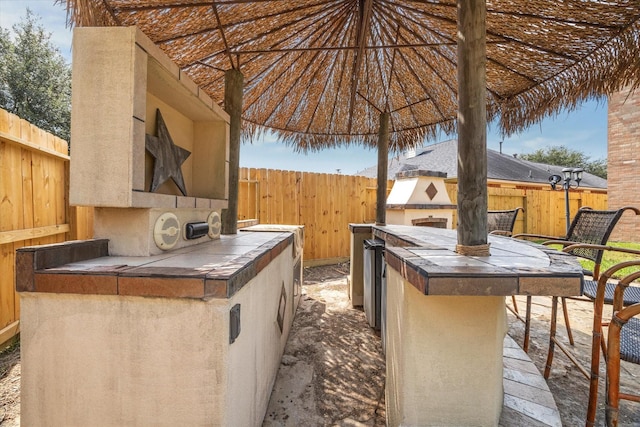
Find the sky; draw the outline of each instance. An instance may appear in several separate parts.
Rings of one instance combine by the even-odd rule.
[[[585,102],[572,112],[562,112],[531,126],[523,132],[509,136],[501,136],[496,125],[489,125],[487,132],[487,148],[500,151],[500,141],[502,141],[502,152],[508,154],[520,154],[531,153],[539,149],[562,145],[585,154],[592,160],[606,159],[607,153],[607,107],[606,100],[595,100]],[[240,167],[292,170],[311,172],[353,174],[377,164],[377,150],[358,146],[323,150],[318,152],[296,153],[294,148],[284,144],[273,134],[267,133],[258,139],[251,141],[243,141],[240,154]],[[54,0],[0,0],[0,27],[9,30],[24,17],[28,8],[38,16],[42,25],[51,35],[51,40],[68,62],[71,63],[71,31],[66,25],[66,10],[64,5],[56,4]],[[426,141],[426,145],[457,137],[455,135],[443,135],[437,141]]]

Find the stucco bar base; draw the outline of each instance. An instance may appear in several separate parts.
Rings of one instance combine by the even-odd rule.
[[[389,426],[498,426],[503,403],[503,343],[507,328],[504,297],[440,296],[424,296],[394,269],[387,268],[387,384],[386,391],[387,421]]]
[[[145,266],[133,266],[147,261],[133,257],[104,257],[78,261],[53,268],[38,269],[39,258],[52,259],[36,247],[22,255],[28,260],[34,258],[35,272],[31,290],[21,289],[21,339],[22,373],[21,419],[24,426],[261,426],[299,297],[300,259],[296,259],[291,233],[241,233],[231,238],[216,241],[163,258],[151,258]],[[238,304],[240,308],[240,332],[232,343],[230,334],[231,312]],[[117,282],[114,295],[99,283]],[[195,296],[196,283],[204,283],[205,295]],[[177,267],[180,263],[192,264],[192,274]],[[164,270],[174,270],[175,277],[157,277]],[[128,268],[140,273],[136,277],[124,273]]]

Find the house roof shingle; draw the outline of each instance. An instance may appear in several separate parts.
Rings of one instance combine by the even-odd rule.
[[[453,139],[446,141],[421,147],[415,150],[415,156],[403,154],[389,159],[388,168],[388,179],[394,179],[398,172],[415,169],[445,172],[449,178],[457,177],[457,140]],[[487,178],[491,180],[498,180],[535,183],[548,183],[549,176],[553,174],[562,175],[561,171],[565,166],[558,166],[532,162],[518,158],[514,156],[500,153],[494,150],[487,149]],[[603,189],[607,189],[607,181],[584,171],[580,187],[585,187]],[[377,177],[377,166],[373,166],[356,174],[371,177]]]

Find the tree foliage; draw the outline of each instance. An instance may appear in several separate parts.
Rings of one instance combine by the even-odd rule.
[[[35,15],[28,8],[25,16],[21,21],[13,26],[13,38],[8,30],[0,28],[0,107],[59,137],[69,141],[70,133],[71,89],[71,67],[65,61],[59,50],[51,42],[51,34],[46,32]]]
[[[544,149],[540,149],[528,154],[521,154],[519,157],[526,160],[538,163],[543,163],[553,165],[571,167],[578,167],[583,168],[586,172],[607,179],[607,159],[602,159],[591,161],[589,156],[577,150],[570,149],[565,146],[554,146]]]

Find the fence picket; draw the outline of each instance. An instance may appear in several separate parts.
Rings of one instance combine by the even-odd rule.
[[[66,168],[69,159],[66,142],[47,133],[14,115],[0,109],[0,231],[3,243],[0,243],[0,281],[0,343],[12,338],[19,330],[20,303],[18,295],[15,291],[15,251],[23,246],[53,243],[64,241],[66,237],[66,231],[70,230],[68,210],[68,179]],[[93,236],[92,223],[93,209],[83,208],[78,222],[85,225],[80,238],[89,238]]]
[[[43,132],[15,116],[0,109],[0,232],[7,232],[4,236],[15,233],[21,237],[36,236],[29,240],[15,241],[7,239],[0,246],[0,318],[0,341],[11,337],[19,318],[19,300],[14,286],[15,250],[26,245],[59,242],[66,238],[83,239],[93,238],[93,207],[68,207],[68,158],[66,142]],[[349,223],[371,223],[375,221],[377,179],[357,176],[248,168],[240,168],[238,219],[255,219],[264,224],[300,224],[305,226],[304,260],[347,259],[350,251]],[[511,183],[502,187],[493,183],[488,189],[488,205],[490,209],[507,209],[521,206],[526,209],[524,215],[519,215],[515,228],[516,232],[561,235],[565,234],[564,191],[552,191],[546,186],[520,187]],[[595,209],[607,209],[607,196],[605,191],[579,189],[570,193],[571,217],[580,206],[589,206]],[[457,203],[456,182],[447,182],[446,187],[453,204]],[[388,193],[393,185],[393,180],[388,182]]]

